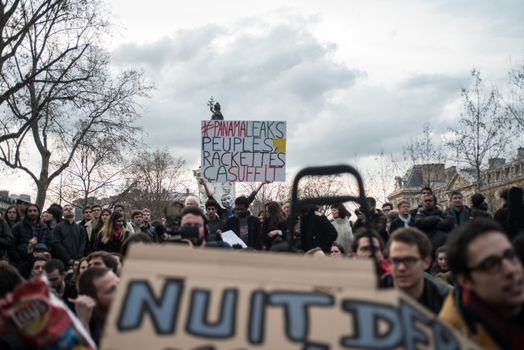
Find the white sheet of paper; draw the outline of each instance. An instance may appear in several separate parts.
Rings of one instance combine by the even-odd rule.
[[[240,244],[243,248],[247,248],[247,246],[243,240],[235,234],[231,229],[227,231],[221,233],[222,240],[232,246],[236,244]]]

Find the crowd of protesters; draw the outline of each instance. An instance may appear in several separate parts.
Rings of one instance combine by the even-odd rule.
[[[509,235],[506,229],[507,201],[493,215],[488,212],[482,194],[473,195],[471,208],[466,205],[460,192],[454,191],[449,195],[450,208],[441,208],[430,188],[421,188],[418,206],[414,209],[406,199],[395,204],[384,203],[379,210],[375,198],[367,198],[368,213],[362,207],[354,210],[356,220],[350,221],[351,213],[343,203],[333,203],[327,216],[315,206],[301,207],[296,218],[290,218],[290,202],[268,202],[256,216],[250,212],[250,206],[264,182],[247,197],[241,196],[235,199],[226,194],[218,202],[209,191],[204,181],[199,179],[208,197],[202,209],[198,198],[190,196],[183,202],[174,202],[165,208],[163,218],[152,218],[150,209],[131,210],[127,221],[124,206],[116,205],[111,209],[96,205],[82,208],[82,218],[75,218],[75,208],[71,205],[52,205],[44,211],[34,204],[24,202],[8,208],[0,222],[0,257],[9,263],[0,264],[0,274],[13,273],[26,280],[44,274],[57,295],[77,316],[96,342],[100,339],[129,245],[134,242],[150,244],[184,243],[196,249],[204,248],[239,249],[240,245],[231,246],[222,240],[222,232],[233,231],[249,250],[260,251],[286,252],[331,258],[374,259],[382,288],[398,288],[482,347],[489,348],[516,349],[524,340],[524,276],[521,262],[524,237]],[[1,296],[14,287],[2,285]],[[502,193],[502,199],[507,199],[507,193]]]

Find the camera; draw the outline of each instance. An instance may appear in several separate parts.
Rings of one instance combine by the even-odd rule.
[[[199,238],[199,228],[194,226],[182,226],[177,230],[173,230],[169,232],[170,235],[167,241],[172,242],[180,242],[184,239],[187,239],[192,241],[200,239]]]

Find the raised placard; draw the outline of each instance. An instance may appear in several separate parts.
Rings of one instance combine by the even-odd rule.
[[[201,152],[201,174],[207,182],[249,182],[272,181],[285,181],[286,151],[286,121],[235,121],[213,120],[211,121],[202,121],[201,126],[202,147]]]

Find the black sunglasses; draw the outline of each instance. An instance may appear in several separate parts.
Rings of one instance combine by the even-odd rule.
[[[501,256],[497,256],[493,255],[486,258],[479,263],[475,266],[468,269],[469,272],[476,271],[480,271],[490,273],[496,273],[500,272],[502,265],[503,260],[507,260],[514,263],[519,261],[515,251],[511,248],[508,248]]]

